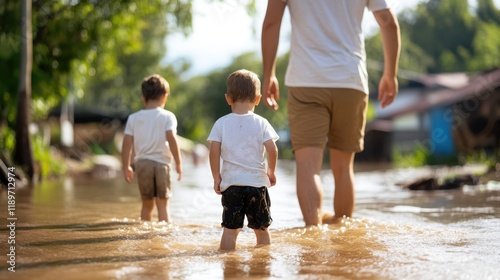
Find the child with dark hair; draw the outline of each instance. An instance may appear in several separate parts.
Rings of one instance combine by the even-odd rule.
[[[142,201],[141,220],[150,221],[155,203],[157,208],[159,221],[171,222],[168,204],[168,199],[172,196],[171,178],[171,167],[172,157],[175,162],[175,167],[179,181],[182,176],[182,168],[181,157],[176,135],[177,125],[177,119],[173,113],[164,109],[170,91],[168,82],[158,74],[144,78],[141,88],[142,94],[141,98],[145,108],[129,116],[125,129],[122,150],[122,161],[125,180],[130,184],[134,176],[134,168],[137,175]],[[133,160],[135,168],[130,167]],[[135,156],[131,159],[132,151]]]

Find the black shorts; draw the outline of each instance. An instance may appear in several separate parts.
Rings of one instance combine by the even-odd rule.
[[[259,229],[264,230],[271,224],[272,220],[270,213],[270,208],[271,204],[269,195],[266,187],[235,186],[231,186],[223,192],[221,200],[223,207],[222,221],[221,225],[226,228],[231,229],[236,229],[243,228],[244,222],[244,218],[246,215],[248,222],[248,227],[254,229]]]

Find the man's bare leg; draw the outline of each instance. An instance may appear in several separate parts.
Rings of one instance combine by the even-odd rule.
[[[297,195],[298,197],[299,203],[306,226],[321,224],[322,209],[323,191],[320,176],[323,154],[323,148],[307,147],[295,150],[296,172]]]
[[[323,222],[327,223],[332,222],[336,222],[344,217],[351,217],[353,213],[355,201],[354,184],[354,173],[353,169],[354,159],[354,152],[347,152],[334,149],[330,149],[330,163],[334,178],[335,187],[334,198],[334,215],[332,220],[325,218]]]

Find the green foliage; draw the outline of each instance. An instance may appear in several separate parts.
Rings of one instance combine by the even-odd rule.
[[[428,148],[423,145],[419,143],[416,146],[415,150],[411,153],[406,154],[397,149],[395,149],[392,156],[394,165],[398,167],[420,167],[429,164],[429,161],[431,154]]]
[[[471,153],[467,154],[464,154],[460,155],[460,163],[463,164],[473,164],[477,163],[484,164],[488,167],[489,170],[495,170],[496,165],[500,162],[500,149],[497,149],[493,151],[487,151],[483,149],[484,150],[475,151]]]
[[[65,174],[66,170],[66,166],[61,158],[57,158],[52,154],[50,146],[44,144],[42,137],[38,136],[34,136],[32,139],[33,147],[33,152],[34,160],[38,163],[36,164],[39,168],[41,178],[46,178],[52,176],[56,177]]]
[[[367,123],[374,119],[375,119],[376,115],[376,111],[375,107],[376,105],[371,102],[369,100],[367,108],[366,119]]]
[[[286,87],[284,83],[285,79],[285,75],[289,57],[289,53],[282,56],[278,57],[276,63],[276,74],[277,78],[280,83],[280,98],[278,101],[279,109],[276,111],[271,110],[262,103],[256,108],[256,112],[267,118],[277,131],[282,130],[288,130],[287,109],[287,102],[288,92]],[[261,71],[258,72],[261,76]]]
[[[14,78],[5,78],[8,77],[12,77],[12,75],[19,76],[20,55],[18,54],[19,44],[17,37],[18,35],[2,33],[0,28],[0,52],[0,77],[2,77],[0,84],[0,123],[10,123],[12,128],[15,118],[15,108],[17,104],[17,89],[19,81]],[[4,18],[0,17],[1,18],[0,22],[3,22]]]
[[[15,142],[15,131],[12,129],[6,126],[0,126],[0,151],[12,151],[14,150]]]
[[[424,73],[429,72],[433,73],[486,70],[500,66],[499,52],[500,48],[499,30],[500,18],[500,11],[494,4],[492,0],[482,0],[478,1],[475,13],[471,8],[467,0],[429,0],[418,5],[416,11],[406,11],[399,16],[402,32],[406,33],[410,42],[418,46],[434,63],[429,65],[427,59]],[[403,46],[409,42],[403,36]],[[403,62],[405,54],[403,50],[401,57]]]
[[[206,92],[213,88],[208,78],[203,76],[191,78],[188,82],[181,82],[172,92],[166,105],[166,108],[174,112],[178,120],[179,124],[178,132],[185,137],[200,142],[205,142],[211,127],[213,118],[208,113],[214,111],[213,107],[209,107],[205,102],[204,96],[209,95],[204,92]]]
[[[117,111],[135,111],[142,108],[140,97],[140,85],[142,78],[153,73],[159,73],[169,81],[172,92],[165,107],[177,115],[179,122],[179,134],[200,142],[204,142],[215,120],[231,111],[224,98],[226,77],[234,70],[245,68],[261,74],[261,57],[255,53],[245,53],[235,58],[232,63],[205,75],[183,80],[182,75],[190,66],[189,62],[180,60],[170,65],[161,65],[160,61],[168,50],[164,38],[177,31],[187,35],[191,31],[192,11],[192,0],[153,0],[149,1],[115,0],[90,1],[34,0],[33,5],[33,28],[32,119],[44,119],[48,110],[73,93],[77,103]],[[476,11],[472,10],[467,0],[430,0],[421,2],[415,10],[407,10],[398,16],[401,25],[402,45],[400,61],[400,83],[403,87],[406,79],[410,79],[417,73],[456,71],[480,71],[500,66],[500,11],[491,0],[477,0]],[[14,145],[12,128],[15,121],[20,62],[20,1],[0,0],[0,115],[0,149],[12,152]],[[276,71],[280,85],[279,111],[272,111],[261,103],[256,109],[256,113],[266,117],[277,130],[287,130],[287,91],[284,85],[284,77],[288,60],[288,54],[278,58]],[[372,91],[377,88],[383,66],[383,51],[380,33],[366,39],[370,84]],[[411,156],[395,152],[394,159],[405,165],[421,165],[434,161],[422,145]],[[247,7],[249,14],[255,15],[255,0],[235,0]],[[39,149],[37,156],[45,161],[50,162],[46,147]],[[222,0],[206,0],[216,2]]]
[[[472,48],[471,44],[474,36],[474,26],[475,20],[469,12],[469,8],[467,0],[431,0],[424,4],[420,4],[417,9],[417,17],[411,28],[415,31],[409,34],[412,41],[423,48],[428,54],[437,59],[435,65],[429,69],[431,72],[466,71],[466,63],[469,53]],[[442,53],[447,51],[447,55]],[[465,54],[463,50],[466,50]]]
[[[393,164],[398,167],[420,167],[428,165],[444,165],[451,166],[455,165],[460,164],[459,159],[457,155],[451,155],[441,156],[433,154],[429,148],[422,144],[423,143],[418,142],[415,147],[413,151],[404,153],[398,149],[394,149],[392,154]]]
[[[479,17],[471,14],[469,3],[465,0],[431,0],[420,4],[416,10],[407,10],[400,15],[402,43],[400,61],[400,85],[404,86],[407,81],[414,79],[419,75],[434,71],[459,71],[482,70],[499,66],[500,55],[490,57],[500,50],[500,46],[495,35],[497,25],[482,22]],[[213,71],[205,75],[189,80],[176,89],[177,93],[181,92],[183,97],[179,108],[190,108],[176,112],[182,121],[182,130],[188,138],[205,141],[211,126],[217,118],[229,112],[229,108],[225,102],[223,95],[225,91],[225,80],[230,72],[240,68],[247,68],[261,75],[260,57],[250,53],[236,57],[230,65]],[[279,110],[275,112],[270,110],[262,104],[256,107],[256,113],[260,114],[269,119],[277,130],[286,130],[288,126],[286,112],[287,90],[283,83],[288,60],[288,54],[278,58],[277,63],[277,71],[278,79],[281,83],[280,91]],[[380,34],[376,34],[366,39],[366,46],[368,62],[369,85],[372,90],[376,90],[383,70],[383,48]],[[420,146],[412,155],[403,155],[395,151],[395,158],[405,165],[419,165],[456,162],[456,158],[445,159],[432,157],[429,151],[426,151],[424,146]],[[370,107],[368,118],[373,117],[373,108]],[[480,2],[477,10],[485,7]],[[483,42],[489,37],[488,43]],[[489,18],[493,16],[483,16]]]
[[[192,78],[178,84],[168,101],[166,107],[175,113],[179,121],[179,133],[188,138],[201,142],[205,142],[214,122],[219,118],[226,114],[230,113],[230,108],[225,99],[227,77],[234,71],[240,69],[247,69],[256,73],[261,77],[261,64],[260,57],[255,53],[243,53],[235,58],[230,65],[213,71],[205,75]],[[281,99],[279,100],[280,108],[278,111],[273,111],[266,107],[262,102],[256,108],[256,113],[266,117],[277,130],[282,129],[287,129],[286,106],[286,87],[281,84],[280,91]],[[277,72],[279,81],[284,81],[284,75],[287,61],[287,57],[280,57],[277,62]]]
[[[401,49],[399,65],[399,79],[400,86],[405,86],[409,80],[415,79],[419,74],[428,72],[427,69],[433,66],[433,59],[419,46],[411,41],[406,29],[401,29]],[[369,82],[369,88],[373,91],[378,89],[379,82],[383,72],[383,65],[384,55],[381,34],[379,33],[367,38],[365,43],[367,56],[367,62]]]
[[[478,29],[475,37],[473,43],[473,47],[476,53],[475,57],[472,57],[468,64],[469,70],[474,71],[489,69],[500,66],[500,24],[480,22],[477,27]]]
[[[500,25],[500,11],[495,5],[493,1],[494,0],[478,0],[477,16],[482,22]]]
[[[82,97],[85,87],[92,88],[88,82],[98,74],[99,79],[115,83],[119,80],[131,83],[139,78],[129,79],[132,74],[142,75],[146,67],[157,65],[165,50],[163,40],[168,32],[182,31],[187,33],[191,27],[191,0],[164,1],[160,0],[145,1],[117,0],[89,1],[33,0],[33,59],[32,90],[33,100],[40,100],[35,109],[35,117],[44,117],[49,108],[67,96],[69,91],[76,92],[78,97]],[[2,1],[0,8],[0,45],[2,49],[0,57],[0,77],[7,77],[0,84],[0,123],[6,121],[12,127],[14,122],[20,62],[19,57],[21,39],[20,35],[20,1]],[[95,91],[94,95],[100,95],[103,91]],[[127,64],[122,61],[130,58]],[[150,52],[152,57],[146,57]]]
[[[134,18],[130,17],[125,23],[135,26],[136,32],[131,35],[129,31],[133,26],[123,26],[118,33],[133,41],[134,45],[128,49],[117,42],[117,43],[102,49],[90,65],[91,72],[82,73],[83,75],[87,74],[85,82],[80,85],[81,91],[86,93],[79,102],[85,104],[99,104],[100,108],[118,111],[134,111],[140,109],[142,105],[140,98],[140,85],[143,78],[155,73],[159,73],[169,81],[171,88],[175,87],[178,76],[183,70],[187,69],[186,65],[182,64],[178,67],[171,66],[161,67],[159,63],[167,50],[164,41],[167,35],[176,30],[175,25],[180,23],[185,30],[190,30],[191,13],[185,13],[191,9],[190,2],[182,3],[175,7],[169,1],[169,6],[152,9],[138,3],[139,7],[135,8]],[[117,58],[111,61],[107,57]],[[174,11],[178,13],[176,17]]]
[[[103,155],[108,154],[101,146],[95,143],[90,143],[90,149],[91,147],[92,154],[97,155]]]

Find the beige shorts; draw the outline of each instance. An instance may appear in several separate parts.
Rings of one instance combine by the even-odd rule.
[[[172,197],[171,185],[170,172],[170,165],[166,165],[155,161],[144,159],[140,159],[135,164],[135,170],[142,199],[147,200],[155,198],[155,197],[164,199]]]
[[[324,148],[327,142],[328,147],[344,151],[361,152],[364,147],[364,133],[366,121],[366,115],[368,99],[368,95],[358,90],[343,88],[321,88],[299,87],[289,87],[288,104],[288,117],[290,129],[292,146],[294,151],[306,147],[313,147]]]

